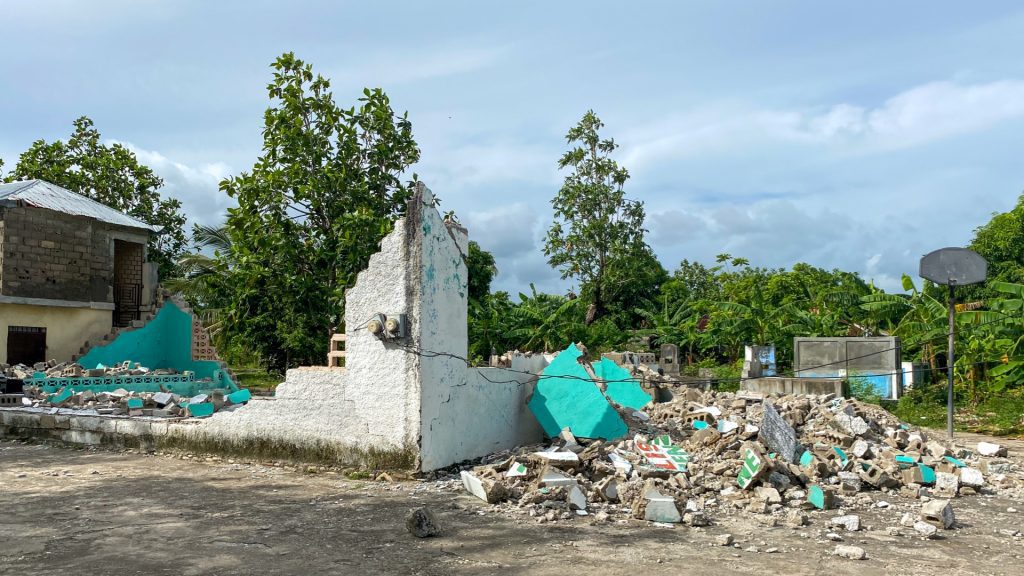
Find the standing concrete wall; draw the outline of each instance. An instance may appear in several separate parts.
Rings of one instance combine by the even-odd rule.
[[[900,395],[902,386],[902,371],[899,339],[895,337],[828,337],[822,338],[794,338],[794,375],[801,378],[860,378],[872,386],[882,397],[895,399]]]
[[[399,220],[346,295],[346,368],[309,367],[289,370],[274,399],[258,401],[231,412],[219,412],[202,422],[172,428],[169,433],[182,435],[195,444],[273,445],[300,450],[307,445],[345,459],[408,463],[421,470],[431,470],[521,444],[541,441],[543,433],[525,404],[538,374],[547,363],[543,356],[516,355],[509,369],[467,367],[467,274],[464,256],[469,245],[465,230],[440,218],[430,191],[420,183],[403,219]],[[365,329],[366,323],[377,313],[389,316],[407,314],[410,338],[393,341],[382,341]]]

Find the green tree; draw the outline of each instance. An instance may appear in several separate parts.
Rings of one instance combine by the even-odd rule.
[[[649,250],[644,241],[644,210],[642,202],[627,200],[624,194],[624,185],[630,175],[609,156],[617,147],[612,139],[602,139],[599,134],[603,124],[593,111],[588,111],[579,123],[567,132],[566,141],[573,147],[560,158],[558,168],[571,170],[553,201],[555,220],[549,230],[544,250],[550,265],[560,270],[562,278],[574,278],[580,283],[582,298],[587,302],[586,321],[587,326],[607,314],[611,296],[625,284],[637,281],[628,274],[612,272],[630,269],[625,261]]]
[[[345,108],[336,105],[327,80],[289,52],[273,62],[274,75],[267,92],[272,104],[264,113],[263,150],[251,171],[223,180],[220,188],[239,203],[230,211],[226,225],[235,267],[231,280],[236,287],[228,311],[233,329],[246,336],[273,365],[323,361],[329,334],[339,329],[343,316],[345,289],[351,286],[405,207],[416,181],[402,182],[403,176],[420,155],[406,114],[396,116],[384,91],[365,88],[357,106]]]
[[[997,283],[1024,283],[1024,194],[1021,194],[1014,208],[1007,212],[994,214],[989,222],[977,228],[973,239],[968,247],[986,259],[988,267],[987,283],[958,289],[958,298],[962,300],[981,299],[988,297],[998,297],[1000,293],[992,287]]]
[[[186,217],[182,214],[180,201],[172,198],[162,198],[158,191],[164,182],[152,169],[140,163],[134,153],[123,145],[115,143],[109,145],[101,143],[101,135],[88,117],[83,116],[74,121],[74,131],[66,141],[58,140],[51,143],[38,139],[19,158],[17,165],[7,177],[8,181],[23,179],[41,179],[77,192],[122,212],[161,228],[162,232],[151,239],[148,249],[149,260],[158,264],[161,277],[172,277],[176,260],[184,251],[187,241],[185,230]]]
[[[491,282],[498,271],[495,264],[495,259],[491,253],[480,248],[479,243],[470,240],[466,261],[468,273],[468,294],[469,300],[479,302],[485,299],[490,292]]]

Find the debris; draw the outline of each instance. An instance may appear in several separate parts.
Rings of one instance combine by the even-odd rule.
[[[1003,457],[1007,456],[1007,449],[1001,445],[987,442],[979,442],[977,445],[977,452],[983,456],[996,457]]]
[[[915,531],[925,538],[932,538],[937,534],[938,528],[933,524],[923,521],[917,521],[912,524]]]
[[[760,429],[759,436],[769,449],[781,455],[784,460],[791,463],[799,462],[805,449],[799,444],[795,430],[779,415],[772,403],[765,403],[763,407],[763,421]]]
[[[833,518],[830,523],[833,526],[838,526],[843,528],[848,531],[858,531],[860,528],[860,518],[856,515],[844,515]]]
[[[496,503],[505,497],[506,491],[504,485],[490,478],[481,478],[468,471],[462,471],[461,476],[463,484],[467,491],[488,503]]]
[[[425,507],[421,507],[410,510],[406,517],[405,522],[406,528],[412,535],[418,538],[426,538],[440,535],[440,529],[433,515],[429,509]]]
[[[939,528],[946,529],[951,529],[955,523],[955,519],[953,510],[949,500],[933,500],[923,504],[920,514],[920,519]]]
[[[844,558],[854,560],[862,560],[867,558],[866,551],[862,548],[856,546],[846,545],[837,545],[834,551],[834,555]]]

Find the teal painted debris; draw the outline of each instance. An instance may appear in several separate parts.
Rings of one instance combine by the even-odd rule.
[[[243,404],[251,400],[251,392],[247,389],[241,389],[226,395],[226,400],[231,404]]]
[[[812,485],[808,491],[808,501],[816,508],[820,510],[826,510],[834,507],[834,497],[832,492],[824,490],[819,485]]]
[[[600,380],[607,382],[606,395],[619,405],[639,411],[652,402],[652,397],[642,390],[638,382],[628,371],[607,358],[603,358],[598,362],[593,364],[595,376]]]
[[[931,467],[921,464],[918,465],[921,472],[922,483],[927,485],[931,485],[935,483],[936,479],[936,474],[935,470]]]
[[[638,382],[630,377],[628,372],[606,359],[593,365],[594,376],[601,380],[613,380],[607,383],[607,398],[578,359],[583,355],[573,343],[568,348],[557,355],[543,371],[528,405],[548,437],[556,437],[564,428],[569,428],[575,436],[582,438],[613,440],[625,437],[629,428],[609,402],[609,398],[624,407],[637,410],[649,404],[652,399],[640,387]]]
[[[916,459],[909,456],[903,455],[896,455],[895,460],[901,469],[909,468],[915,466],[917,462]]]
[[[65,402],[71,398],[74,393],[71,387],[65,387],[58,392],[55,396],[53,396],[49,399],[52,404],[58,405]]]
[[[187,407],[188,413],[193,417],[200,418],[210,416],[214,413],[214,406],[212,403],[204,402],[205,403],[189,404]]]
[[[140,398],[129,398],[127,401],[127,407],[130,409],[143,409],[143,400]]]

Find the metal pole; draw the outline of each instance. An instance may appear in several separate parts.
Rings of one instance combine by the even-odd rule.
[[[954,286],[951,282],[948,287],[949,291],[949,302],[948,321],[949,325],[948,340],[948,355],[947,362],[948,382],[947,386],[948,390],[947,403],[947,432],[949,440],[953,440],[953,412],[954,414],[953,401],[954,371],[954,343],[955,339],[954,335],[955,325],[955,301]]]

